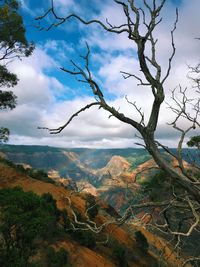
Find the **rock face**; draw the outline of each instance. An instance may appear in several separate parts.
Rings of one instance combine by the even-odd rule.
[[[120,156],[113,156],[106,166],[106,167],[98,171],[101,172],[108,173],[113,177],[117,177],[121,175],[122,173],[127,172],[130,168],[131,166],[129,162],[124,158]]]
[[[125,175],[126,174],[127,174],[129,170],[131,165],[130,164],[126,159],[120,156],[113,156],[107,164],[106,166],[100,169],[93,170],[94,175],[98,177],[98,180],[101,185],[110,185],[115,184],[118,179],[118,184],[120,181],[121,178],[123,183],[123,179]]]

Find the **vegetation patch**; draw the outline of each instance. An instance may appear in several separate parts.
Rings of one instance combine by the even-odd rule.
[[[57,236],[59,229],[58,225],[59,219],[59,211],[56,207],[55,201],[49,193],[41,196],[41,197],[32,192],[24,192],[21,188],[17,187],[16,188],[0,189],[0,216],[1,214],[0,227],[1,236],[0,245],[0,266],[11,267],[34,266],[34,264],[29,260],[37,253],[38,249],[42,243],[50,241],[52,237]],[[56,255],[64,260],[64,252],[62,251]],[[61,265],[51,265],[54,266],[63,266]]]

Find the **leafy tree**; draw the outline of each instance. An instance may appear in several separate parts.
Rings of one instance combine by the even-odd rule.
[[[5,59],[9,59],[17,57],[20,58],[26,56],[30,56],[34,48],[34,47],[33,43],[29,43],[26,38],[25,33],[26,32],[25,28],[23,24],[23,19],[22,17],[19,13],[19,4],[17,0],[2,0],[0,4],[0,53],[1,55],[0,60]]]
[[[199,149],[200,151],[200,135],[195,136],[191,137],[189,141],[187,143],[188,146],[191,147],[195,147]]]
[[[136,231],[135,234],[136,241],[139,247],[145,252],[147,252],[149,247],[149,246],[148,242],[146,238],[142,232],[140,231]]]
[[[47,196],[40,197],[32,192],[25,192],[20,188],[9,189],[0,189],[0,209],[1,213],[0,230],[1,234],[0,249],[0,265],[5,267],[28,266],[28,261],[30,256],[34,255],[36,247],[34,242],[36,238],[45,238],[52,234],[52,229],[56,228],[56,221],[55,208],[52,204],[52,199],[50,203],[46,197]]]
[[[7,67],[8,60],[15,58],[18,58],[30,56],[34,48],[33,43],[29,43],[25,35],[25,28],[23,24],[23,19],[19,12],[19,3],[15,0],[2,0],[0,3],[0,87],[13,87],[17,84],[18,80],[16,74],[10,72]],[[15,108],[16,104],[16,96],[10,91],[4,91],[0,90],[0,109],[6,110]],[[0,127],[0,142],[4,142],[8,141],[9,131],[7,128]]]

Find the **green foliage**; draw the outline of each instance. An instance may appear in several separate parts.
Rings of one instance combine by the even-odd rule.
[[[4,60],[6,58],[10,58],[14,56],[17,57],[25,56],[29,56],[32,52],[34,48],[33,44],[28,42],[25,35],[26,30],[23,24],[23,19],[19,13],[19,5],[17,1],[15,0],[2,0],[0,3],[0,53],[4,52],[3,56]]]
[[[187,143],[188,146],[191,147],[195,147],[199,149],[200,149],[200,135],[195,136],[191,137],[191,138]]]
[[[4,62],[0,66],[0,87],[12,87],[16,85],[18,81],[17,76],[9,71],[6,64],[5,65],[5,60],[17,57],[19,58],[23,56],[27,57],[31,54],[34,48],[33,43],[29,43],[26,38],[25,33],[25,29],[23,23],[23,19],[19,13],[19,3],[15,0],[2,0],[0,3],[0,61]],[[10,91],[0,91],[0,110],[11,109],[15,108],[16,104],[16,96]],[[0,142],[7,142],[9,135],[9,129],[1,127],[0,130]]]
[[[96,202],[96,200],[94,196],[90,194],[88,194],[86,198],[87,204],[87,213],[90,219],[92,220],[97,216],[99,208],[99,206]]]
[[[135,234],[136,241],[139,247],[140,248],[145,252],[147,252],[149,247],[149,246],[148,242],[146,238],[142,233],[141,231],[136,231]]]
[[[0,162],[7,165],[7,166],[14,167],[16,166],[13,162],[8,160],[4,158],[1,158],[0,156]],[[21,166],[21,165],[20,164],[20,166]]]
[[[14,92],[8,91],[4,91],[0,90],[0,110],[11,109],[15,108],[16,104],[16,96],[12,93]],[[1,72],[0,74],[1,76]]]
[[[148,192],[148,194],[150,198],[152,201],[156,201],[160,200],[162,192],[163,194],[167,193],[168,185],[168,180],[166,179],[167,175],[165,171],[161,170],[160,170],[153,175],[146,178],[142,183],[141,181],[142,191],[144,192]]]
[[[64,229],[70,229],[71,225],[70,224],[70,219],[67,213],[66,209],[65,209],[60,212],[60,213]]]
[[[61,213],[57,208],[56,203],[56,201],[49,192],[48,193],[44,193],[41,197],[49,207],[49,209],[51,209],[52,214],[56,216],[56,217],[58,220]]]
[[[63,248],[61,248],[57,251],[55,251],[53,247],[48,247],[47,254],[47,261],[48,267],[62,267],[66,266],[66,265],[68,261],[68,255],[67,251]]]
[[[13,87],[17,84],[18,80],[16,74],[10,72],[6,67],[7,66],[0,65],[0,87]],[[13,98],[14,99],[17,97]]]
[[[64,228],[67,232],[72,238],[74,240],[80,244],[89,248],[94,248],[96,245],[96,234],[89,230],[78,230],[79,227],[80,229],[80,225],[78,225],[76,230],[75,230],[72,228],[71,219],[68,215],[68,214],[66,210],[62,210],[60,216],[61,214],[61,220],[62,218]],[[80,214],[81,213],[74,208],[73,209],[77,217],[77,220],[80,222],[84,222],[87,220]],[[76,227],[76,223],[74,222],[73,223]]]
[[[16,96],[10,91],[4,91],[0,90],[0,110],[12,109],[15,108],[16,104]],[[0,87],[6,84],[5,83],[9,84],[7,85],[14,84],[15,84],[15,79],[14,74],[7,75],[7,71],[4,67],[0,65]],[[8,128],[0,127],[0,143],[6,142],[8,141],[10,132]]]
[[[19,58],[23,56],[27,56],[31,55],[32,51],[33,51],[34,47],[33,43],[29,43],[26,38],[25,33],[25,29],[23,23],[23,19],[19,13],[19,3],[15,0],[2,0],[0,3],[0,60],[3,60],[12,58],[17,57]],[[0,64],[0,87],[4,86],[11,87],[15,86],[18,80],[15,74],[9,72],[6,65]],[[7,92],[7,97],[10,96],[9,100],[15,102],[16,98],[11,92]],[[1,96],[0,100],[2,105],[3,100]]]
[[[54,182],[51,178],[49,178],[47,173],[45,171],[41,170],[37,170],[30,168],[26,170],[26,174],[35,179],[40,180],[44,182],[46,182],[50,183],[55,184],[55,180]]]
[[[126,253],[127,254],[126,248],[117,241],[118,240],[112,239],[110,242],[109,247],[111,247],[113,252],[113,256],[115,257],[118,262],[120,267],[128,267],[127,257]]]
[[[89,248],[94,248],[96,245],[96,241],[95,234],[88,230],[87,231],[79,230],[73,230],[69,232],[71,236],[72,236],[74,240],[78,242],[80,244]]]
[[[48,175],[45,171],[41,170],[37,170],[32,168],[28,168],[26,169],[20,164],[15,165],[13,162],[3,158],[0,158],[0,162],[1,162],[11,167],[16,169],[19,172],[26,175],[38,180],[49,183],[55,184],[55,181],[48,177]]]
[[[51,202],[47,201],[47,196],[40,197],[32,192],[25,192],[20,188],[9,189],[0,189],[0,209],[1,213],[0,230],[1,234],[0,249],[0,265],[5,267],[28,266],[28,261],[30,256],[34,255],[36,247],[35,242],[36,238],[49,238],[53,233],[56,228],[56,220],[57,220],[55,207]]]
[[[5,142],[7,142],[9,138],[9,134],[10,132],[8,128],[0,127],[0,143]]]

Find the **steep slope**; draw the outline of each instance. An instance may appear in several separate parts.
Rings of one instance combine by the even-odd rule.
[[[73,206],[82,216],[85,212],[87,204],[86,201],[87,196],[84,194],[75,194],[71,191],[67,190],[63,187],[33,179],[19,172],[14,168],[0,161],[0,188],[14,187],[19,186],[25,191],[32,191],[39,195],[49,192],[56,201],[57,207],[61,210],[65,209],[69,211],[69,201],[66,200],[70,198]],[[65,236],[65,238],[58,241],[53,245],[55,248],[64,247],[68,251],[72,265],[76,267],[94,266],[101,267],[105,266],[110,267],[118,266],[116,259],[112,254],[112,246],[106,249],[105,245],[97,245],[96,248],[92,249],[79,244],[75,241]],[[134,251],[134,257],[129,257],[129,266],[138,267],[142,266],[147,267],[154,266],[155,260],[150,255],[143,252],[138,248],[134,239],[126,229],[126,228],[117,226],[113,224],[109,224],[101,234],[109,234],[110,237],[114,238],[128,251]],[[95,220],[97,224],[100,224],[107,221],[113,219],[107,211],[109,210],[109,206],[104,202],[99,201],[100,209]]]
[[[128,184],[128,186],[132,195],[139,189],[140,183],[148,179],[150,173],[155,171],[156,166],[153,160],[149,160],[141,164],[135,169],[129,172],[130,168],[130,163],[126,161],[123,157],[113,156],[106,166],[96,171],[100,177],[105,177],[102,179],[105,195],[101,192],[103,197],[113,203],[116,208],[121,209],[125,203],[130,200],[127,197],[125,188],[123,186]],[[87,207],[87,197],[84,193],[74,194],[71,190],[67,190],[64,187],[36,180],[26,176],[26,175],[18,172],[14,167],[10,167],[4,163],[0,162],[0,188],[20,186],[26,191],[33,191],[41,196],[44,193],[50,192],[56,200],[58,208],[62,210],[64,209],[69,210],[69,202],[67,198],[71,198],[72,204],[81,216],[84,214]],[[91,262],[96,262],[97,260],[96,266],[118,266],[116,259],[112,255],[111,248],[104,245],[98,245],[96,248],[92,249],[79,244],[76,241],[69,238],[66,238],[54,244],[55,248],[62,246],[69,249],[70,257],[70,261],[74,263],[74,266],[90,266]],[[150,255],[145,255],[137,246],[133,234],[136,229],[134,226],[133,229],[123,227],[119,227],[114,224],[111,224],[105,228],[101,236],[107,234],[119,242],[125,247],[128,254],[129,266],[154,266],[155,262]],[[181,266],[181,260],[177,259],[172,247],[168,246],[165,240],[147,231],[143,228],[139,228],[140,231],[144,233],[154,251],[163,251],[167,252],[163,254],[164,259],[168,262],[168,266]],[[111,215],[118,216],[115,211],[113,211],[109,205],[99,199],[98,200],[98,205],[100,205],[100,210],[94,221],[99,225],[113,218]],[[75,154],[70,154],[70,158],[77,162],[77,166],[82,164]],[[109,190],[105,190],[106,186],[110,180],[114,181]],[[110,172],[110,177],[103,176],[108,172]],[[117,187],[115,180],[120,180]],[[130,257],[130,253],[134,255],[134,257]],[[116,190],[121,190],[120,192]]]
[[[143,150],[131,149],[108,149],[104,150],[88,149],[63,149],[50,147],[30,146],[16,146],[2,145],[0,149],[5,157],[13,162],[22,164],[24,166],[31,166],[37,169],[42,169],[48,172],[50,177],[56,181],[59,181],[65,185],[71,184],[73,188],[76,186],[85,192],[105,197],[118,211],[122,205],[126,201],[125,190],[127,183],[132,183],[132,172],[129,170],[141,162],[147,157]],[[110,190],[117,194],[112,194],[112,199],[110,199]],[[118,200],[114,200],[115,196],[118,196]],[[128,160],[124,158],[125,154]]]

